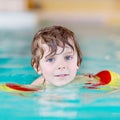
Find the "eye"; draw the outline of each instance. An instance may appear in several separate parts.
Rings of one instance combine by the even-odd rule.
[[[51,63],[55,61],[55,58],[48,58],[46,61]]]
[[[66,57],[65,55],[65,60],[70,60],[74,57],[71,55],[67,55]]]

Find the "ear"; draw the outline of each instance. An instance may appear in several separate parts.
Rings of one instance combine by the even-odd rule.
[[[41,69],[39,66],[38,68],[36,64],[34,64],[33,67],[35,71],[39,74],[42,74]]]
[[[78,60],[76,67],[78,70],[80,66],[80,62]]]
[[[42,74],[40,67],[39,66],[36,72],[39,74]]]
[[[79,67],[77,64],[77,69],[78,71]]]

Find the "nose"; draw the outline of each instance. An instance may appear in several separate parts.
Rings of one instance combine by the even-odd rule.
[[[65,66],[59,66],[58,69],[61,70],[65,69]]]
[[[64,59],[60,59],[60,60],[57,65],[57,69],[59,70],[63,70],[66,69],[67,65],[66,61]]]

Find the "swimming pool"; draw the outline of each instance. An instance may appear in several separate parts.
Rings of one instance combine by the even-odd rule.
[[[62,87],[58,88],[40,92],[28,97],[16,96],[16,95],[0,92],[0,120],[16,119],[20,120],[33,119],[58,119],[56,120],[63,119],[120,119],[120,100],[119,91],[112,94],[106,94],[106,91],[96,90],[90,90],[82,88],[82,90],[80,85],[69,85]],[[31,83],[34,79],[38,77],[37,73],[33,69],[30,64],[30,48],[33,35],[36,31],[34,30],[22,30],[0,30],[0,83],[12,82],[16,83],[25,84]],[[101,70],[105,69],[109,69],[119,73],[120,65],[119,63],[120,59],[120,38],[119,33],[113,30],[111,31],[108,29],[104,31],[103,30],[99,31],[95,30],[87,32],[76,30],[78,32],[78,36],[80,39],[80,45],[83,52],[83,61],[81,66],[77,74],[84,73],[96,73]],[[79,35],[80,31],[80,37]]]

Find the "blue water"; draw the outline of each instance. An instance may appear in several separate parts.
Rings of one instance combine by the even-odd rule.
[[[10,120],[8,119],[14,120],[19,119],[17,120],[36,119],[72,119],[120,119],[120,99],[119,92],[109,93],[109,91],[95,90],[90,90],[83,88],[79,85],[67,85],[69,86],[60,87],[52,89],[46,91],[42,91],[31,96],[25,97],[3,92],[0,92],[0,119],[3,120]],[[31,59],[30,48],[33,35],[37,30],[11,30],[13,31],[7,30],[0,30],[0,83],[12,82],[22,84],[28,84],[38,77],[37,73],[33,69],[30,63]],[[96,73],[104,69],[109,69],[119,73],[120,65],[119,63],[120,59],[120,40],[119,42],[120,37],[117,32],[110,31],[106,31],[86,33],[80,31],[80,36],[78,35],[80,43],[81,48],[83,53],[83,61],[79,70],[77,74],[84,73]]]

